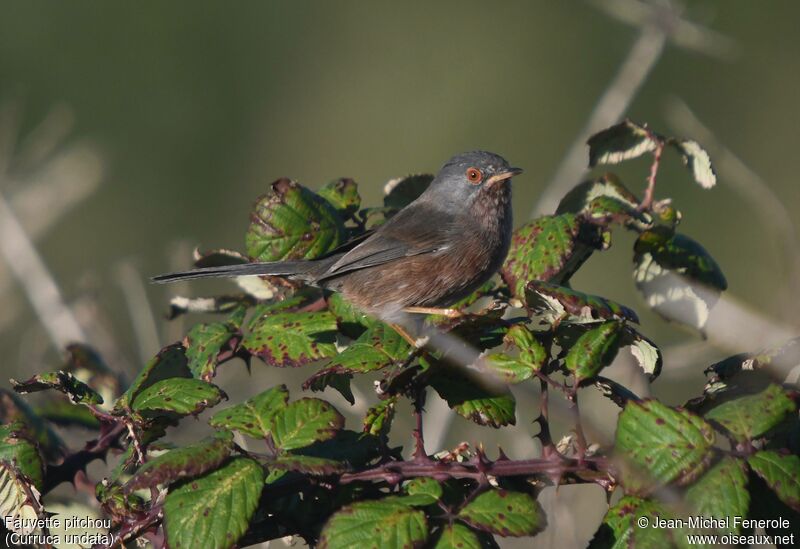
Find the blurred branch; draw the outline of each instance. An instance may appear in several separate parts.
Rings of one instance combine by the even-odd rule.
[[[592,134],[617,122],[624,114],[660,58],[668,39],[678,46],[716,56],[732,51],[733,47],[730,40],[697,24],[682,20],[679,13],[669,1],[656,4],[642,2],[638,0],[614,0],[610,2],[595,1],[590,2],[611,17],[640,28],[641,32],[616,74],[596,104],[587,121],[570,146],[552,178],[541,194],[531,213],[531,217],[553,212],[564,195],[587,171],[585,143]]]
[[[131,262],[125,261],[116,268],[117,280],[126,302],[138,348],[138,352],[141,363],[146,363],[153,354],[161,348],[158,332],[152,309],[143,284],[141,275]]]

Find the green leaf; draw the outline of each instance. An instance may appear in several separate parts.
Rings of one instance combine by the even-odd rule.
[[[624,323],[617,321],[608,321],[590,329],[581,335],[569,350],[565,358],[565,367],[574,374],[577,382],[593,377],[614,360],[619,349]]]
[[[578,241],[582,230],[582,221],[574,214],[568,213],[555,216],[544,216],[526,224],[514,231],[508,255],[501,269],[502,276],[514,295],[520,298],[524,297],[526,284],[532,280],[541,280],[563,285],[575,270],[588,258],[592,250]]]
[[[137,490],[162,484],[171,484],[181,479],[196,477],[216,468],[228,458],[234,446],[231,432],[219,432],[198,443],[171,450],[148,461],[142,465],[124,487],[125,492],[129,494]]]
[[[7,425],[14,424],[14,429],[18,436],[23,437],[37,444],[47,460],[61,460],[65,452],[64,444],[48,422],[32,410],[24,400],[12,391],[0,387],[0,422]],[[67,402],[67,407],[89,411],[87,408],[75,406]],[[53,400],[60,400],[65,397],[61,397]]]
[[[164,519],[166,538],[169,547],[186,548],[202,547],[209,549],[224,549],[233,547],[246,531],[258,504],[264,481],[264,472],[259,464],[247,458],[235,458],[223,467],[204,476],[184,483],[169,493],[164,501]]]
[[[471,526],[481,530],[502,536],[532,536],[544,529],[546,522],[544,513],[537,501],[527,493],[491,489],[481,494],[460,510],[457,517]]]
[[[800,457],[792,454],[780,454],[771,450],[762,450],[748,458],[748,463],[753,471],[766,482],[766,483],[784,503],[796,511],[800,511]]]
[[[73,405],[69,399],[65,397],[48,399],[40,404],[34,409],[34,413],[42,419],[55,425],[65,427],[77,426],[89,429],[99,429],[100,425],[99,421],[87,407]]]
[[[637,401],[641,400],[637,395],[624,386],[610,379],[601,376],[597,376],[594,381],[594,385],[601,391],[601,394],[622,408],[630,401]]]
[[[103,403],[103,398],[90,387],[76,378],[70,373],[63,371],[58,371],[42,374],[38,374],[25,381],[21,382],[11,379],[11,383],[15,391],[22,394],[37,392],[50,389],[54,389],[67,395],[76,404],[98,405]]]
[[[181,415],[197,415],[205,409],[217,405],[225,394],[217,386],[197,379],[174,378],[160,381],[143,390],[134,400],[131,407],[133,411],[141,413],[160,413],[169,412]]]
[[[270,470],[288,471],[292,471],[315,476],[327,476],[342,473],[349,469],[347,464],[343,462],[325,458],[310,456],[291,454],[282,454],[266,464]]]
[[[334,437],[344,424],[344,418],[332,405],[323,400],[311,398],[304,398],[290,404],[273,415],[270,420],[270,428],[275,445],[280,449],[289,450],[307,446],[315,442],[327,440]]]
[[[440,483],[432,478],[421,477],[410,480],[403,488],[406,493],[411,496],[424,496],[429,499],[427,504],[431,504],[441,499],[443,491]]]
[[[428,540],[428,526],[425,513],[397,502],[378,501],[363,501],[344,507],[330,518],[323,528],[319,540],[318,549],[347,549],[358,547],[381,549],[381,548],[420,547]]]
[[[795,412],[795,406],[793,400],[789,398],[784,390],[776,384],[770,384],[766,389],[756,395],[746,396],[727,401],[715,407],[705,415],[706,419],[713,420],[720,424],[736,438],[740,440],[754,439],[779,424],[788,414]]]
[[[271,184],[272,193],[260,197],[255,206],[246,237],[247,254],[257,261],[274,261],[294,259],[313,259],[321,256],[343,244],[346,239],[346,233],[343,223],[333,206],[326,200],[293,181],[281,179]]]
[[[435,177],[430,174],[416,174],[390,180],[384,187],[384,207],[398,210],[408,205],[422,194],[428,187]]]
[[[589,548],[604,548],[623,549],[627,548],[648,549],[656,549],[675,546],[673,534],[669,528],[655,528],[651,526],[651,522],[656,517],[668,518],[669,514],[663,506],[656,502],[627,494],[608,510],[600,528],[589,544]],[[640,520],[646,520],[646,526],[640,526]]]
[[[686,492],[686,499],[695,514],[707,518],[725,519],[727,517],[743,517],[747,515],[750,500],[750,496],[747,490],[747,477],[746,468],[742,460],[730,457],[724,457],[721,461],[711,468],[692,485]],[[724,532],[729,533],[739,533],[740,528],[734,524],[734,520],[728,519],[730,527]]]
[[[605,223],[616,222],[640,231],[652,226],[653,220],[651,215],[646,212],[639,211],[639,200],[614,174],[608,173],[596,179],[582,182],[567,193],[559,204],[555,214],[570,213],[580,214],[587,220],[597,223]]]
[[[188,366],[194,377],[202,380],[209,381],[215,376],[218,363],[223,349],[236,335],[239,331],[229,323],[217,322],[198,324],[193,326],[186,336],[183,342],[186,349],[186,356],[188,360]],[[229,349],[228,355],[232,354]]]
[[[241,346],[258,356],[268,364],[275,366],[299,366],[318,359],[334,356],[336,352],[334,341],[337,328],[334,316],[329,312],[310,312],[280,313],[259,317],[241,342]]]
[[[627,490],[638,491],[649,486],[651,480],[660,485],[672,482],[683,484],[691,482],[705,470],[712,455],[711,451],[715,440],[714,430],[698,416],[684,410],[671,408],[655,400],[629,401],[618,419],[615,450],[623,465],[623,482]]]
[[[661,371],[663,364],[663,359],[661,351],[651,340],[629,326],[626,326],[623,336],[623,342],[620,346],[630,346],[630,351],[633,356],[644,373],[648,375],[651,381],[658,377]]]
[[[434,549],[481,549],[482,545],[476,534],[466,526],[458,523],[445,525],[442,529],[440,537],[438,539]]]
[[[365,332],[345,350],[333,359],[327,367],[327,371],[339,373],[362,373],[378,370],[401,362],[406,359],[411,349],[410,345],[393,329],[384,323],[376,323]]]
[[[651,308],[665,318],[683,323],[701,330],[705,326],[710,310],[716,302],[720,292],[727,288],[727,282],[720,268],[707,251],[697,242],[664,226],[660,226],[641,233],[634,246],[634,278],[638,288]]]
[[[9,530],[21,534],[31,534],[36,529],[31,527],[39,517],[35,506],[41,505],[38,500],[32,501],[28,494],[36,495],[35,490],[31,490],[28,482],[17,474],[15,468],[4,461],[0,461],[0,510],[2,514],[4,526]]]
[[[374,318],[358,310],[338,292],[334,292],[326,297],[329,311],[335,316],[338,328],[343,333],[349,337],[353,338],[357,338],[369,327],[379,322]]]
[[[670,140],[669,144],[675,147],[682,156],[684,162],[692,174],[695,181],[704,189],[710,189],[717,183],[716,175],[709,156],[706,150],[698,143],[692,140]]]
[[[318,191],[318,195],[328,201],[340,214],[344,219],[353,214],[359,209],[361,202],[361,198],[358,192],[358,187],[355,181],[349,178],[340,178],[340,179],[329,182]]]
[[[497,428],[502,426],[515,424],[515,400],[512,394],[506,390],[501,392],[492,390],[464,377],[464,373],[457,370],[447,370],[443,373],[439,371],[431,377],[430,384],[455,412],[463,417],[481,425],[487,425]]]
[[[363,421],[363,432],[373,435],[388,435],[394,415],[397,399],[397,395],[382,401],[370,408],[368,410]]]
[[[19,423],[0,425],[0,461],[8,462],[15,467],[30,480],[40,492],[43,486],[44,472],[44,463],[35,443],[25,436],[25,426]]]
[[[589,167],[593,167],[599,164],[616,164],[626,160],[635,158],[656,149],[658,144],[646,128],[626,118],[623,122],[601,131],[591,136],[587,142],[589,146]]]
[[[535,365],[527,363],[517,358],[501,353],[495,353],[480,357],[481,367],[492,373],[505,382],[505,383],[514,384],[520,383],[530,378],[534,373],[540,369],[541,364]]]
[[[212,426],[236,430],[254,438],[266,438],[271,432],[271,419],[279,411],[285,409],[289,399],[289,392],[285,385],[280,385],[271,388],[237,405],[222,410],[214,414],[208,422]]]
[[[341,374],[331,371],[326,367],[313,375],[303,383],[302,390],[310,390],[313,392],[319,392],[324,391],[327,387],[331,387],[340,393],[351,405],[355,404],[355,399],[350,385],[353,375],[348,373]]]
[[[182,344],[178,343],[163,348],[154,358],[145,365],[123,395],[117,401],[114,408],[114,413],[120,414],[126,410],[137,395],[143,390],[162,380],[180,377],[191,378],[192,374],[188,367],[184,348]]]
[[[528,283],[525,289],[525,304],[528,311],[540,317],[549,324],[565,322],[574,323],[589,323],[614,319],[623,319],[639,324],[639,319],[635,312],[627,307],[601,297],[580,292],[564,286],[534,280]]]

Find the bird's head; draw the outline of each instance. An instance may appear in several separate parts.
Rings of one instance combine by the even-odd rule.
[[[429,190],[441,200],[445,200],[454,205],[470,206],[474,201],[509,184],[512,177],[521,173],[521,169],[513,167],[503,158],[496,154],[484,151],[473,151],[454,156],[443,166],[431,184]]]

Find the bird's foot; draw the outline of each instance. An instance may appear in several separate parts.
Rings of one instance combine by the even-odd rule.
[[[464,314],[460,311],[455,309],[447,308],[419,307],[408,307],[403,309],[404,312],[412,314],[423,314],[440,315],[449,318],[459,318]]]

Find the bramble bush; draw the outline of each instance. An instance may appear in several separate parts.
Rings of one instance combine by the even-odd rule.
[[[694,141],[662,136],[627,119],[589,139],[590,166],[616,163],[650,153],[652,162],[642,200],[610,172],[579,184],[564,197],[556,212],[518,227],[499,277],[456,305],[458,318],[427,316],[425,326],[454,336],[481,353],[470,367],[453,362],[451,349],[413,348],[389,326],[356,311],[338,295],[274,277],[239,278],[241,293],[200,299],[174,298],[170,314],[217,313],[220,320],[193,325],[183,340],[163,348],[122,392],[118,378],[90,347],[70,345],[63,368],[12,384],[17,394],[53,389],[52,397],[32,408],[10,390],[0,392],[0,510],[5,517],[46,518],[42,496],[64,481],[91,488],[118,544],[138,539],[175,548],[218,548],[244,546],[293,534],[318,547],[497,547],[495,536],[535,536],[548,522],[536,496],[547,485],[594,483],[606,490],[611,504],[591,543],[593,547],[686,545],[689,532],[753,535],[758,531],[733,522],[658,529],[637,527],[638,518],[712,517],[785,518],[797,529],[800,504],[797,391],[766,374],[797,363],[798,339],[778,348],[737,355],[707,367],[708,383],[698,397],[677,408],[637,394],[601,374],[621,348],[629,347],[652,383],[659,376],[663,360],[658,346],[639,330],[634,310],[569,286],[570,278],[593,253],[608,249],[612,230],[634,231],[633,276],[649,307],[702,333],[709,311],[727,284],[718,264],[697,241],[677,231],[681,215],[669,199],[655,199],[656,181],[662,154],[680,154],[695,181],[707,189],[717,181],[707,153]],[[246,236],[246,254],[222,249],[197,255],[196,266],[318,257],[378,225],[420,194],[433,177],[418,174],[389,182],[382,206],[362,208],[355,181],[335,180],[316,192],[282,178],[256,203]],[[227,396],[213,381],[218,369],[229,360],[256,358],[270,367],[315,367],[302,387],[309,392],[336,390],[352,403],[351,379],[369,374],[376,379],[374,401],[360,425],[346,429],[343,415],[325,399],[294,394],[278,384],[243,402],[219,406]],[[538,422],[541,456],[517,460],[500,453],[490,457],[481,445],[463,444],[451,452],[425,447],[422,418],[427,389],[437,392],[455,413],[483,426],[500,429],[518,420]],[[594,386],[621,408],[613,448],[600,447],[584,435],[577,389]],[[214,435],[179,448],[164,442],[165,429],[213,407]],[[399,400],[413,403],[415,448],[405,453],[388,442]],[[548,419],[552,397],[564,399],[575,421],[570,435],[554,438]],[[508,384],[533,383],[541,390],[539,410],[517,409]],[[80,451],[67,450],[53,426],[90,428],[93,436]],[[87,479],[86,465],[98,459],[111,463],[101,481]],[[259,441],[245,449],[235,442],[234,433]],[[20,520],[6,525],[23,531],[27,525]],[[766,533],[790,533],[767,524]]]

